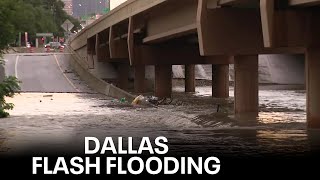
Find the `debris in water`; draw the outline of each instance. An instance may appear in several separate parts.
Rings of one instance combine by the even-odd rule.
[[[154,96],[149,96],[147,100],[148,102],[155,105],[158,104],[159,98]]]
[[[120,99],[121,104],[122,103],[126,103],[127,101],[125,97],[124,97]]]
[[[43,97],[53,97],[53,95],[43,95]]]
[[[149,96],[145,97],[141,95],[138,96],[133,100],[132,105],[156,105],[154,106],[161,105],[167,105],[172,103],[172,99],[166,98],[161,98],[161,99],[157,97],[153,96]]]
[[[142,95],[140,95],[136,97],[131,104],[134,105],[147,105],[148,104],[148,100]]]

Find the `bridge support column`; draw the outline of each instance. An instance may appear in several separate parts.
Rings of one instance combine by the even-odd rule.
[[[242,55],[240,56],[235,56],[235,66],[234,64],[235,72],[235,115],[242,117],[258,117],[258,55]]]
[[[216,98],[228,98],[229,96],[229,65],[227,64],[221,64],[217,65],[212,65],[212,96]]]
[[[185,92],[195,92],[195,65],[193,64],[189,64],[191,65],[185,65]]]
[[[317,49],[308,49],[306,56],[306,74],[307,96],[307,122],[308,128],[320,128],[320,75],[320,55],[319,48]]]
[[[95,68],[94,61],[94,56],[96,52],[95,51],[95,38],[91,38],[87,39],[87,60],[88,66],[90,69],[94,69]]]
[[[140,66],[136,65],[138,66],[134,66],[134,88],[136,93],[144,93],[145,91],[145,65],[138,65]]]
[[[124,89],[122,90],[126,90],[128,89],[128,85],[129,73],[130,68],[129,64],[123,63],[119,63],[118,66],[118,84],[119,88]]]
[[[155,68],[155,95],[156,97],[165,98],[171,98],[172,90],[172,65],[156,65]]]

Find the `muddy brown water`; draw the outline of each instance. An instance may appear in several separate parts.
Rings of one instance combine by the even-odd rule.
[[[259,91],[260,111],[259,118],[244,120],[235,118],[233,114],[233,89],[230,90],[230,98],[226,100],[219,100],[211,98],[211,87],[198,87],[196,94],[185,94],[182,87],[176,87],[173,102],[169,105],[163,105],[156,107],[133,106],[99,94],[73,93],[23,93],[7,100],[15,104],[15,108],[10,112],[11,116],[5,119],[1,119],[0,128],[0,148],[1,154],[11,154],[29,151],[40,153],[53,150],[83,151],[84,136],[94,136],[102,139],[107,136],[118,137],[133,137],[137,139],[146,136],[153,138],[160,136],[166,136],[169,141],[170,152],[185,154],[204,153],[231,155],[237,154],[255,156],[272,155],[301,156],[319,150],[319,131],[307,131],[306,126],[306,119],[305,104],[306,95],[304,90],[283,90],[274,90],[274,87]],[[216,112],[218,103],[220,106],[219,113]]]

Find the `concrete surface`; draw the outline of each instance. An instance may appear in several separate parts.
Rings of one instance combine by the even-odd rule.
[[[54,54],[31,54],[6,54],[5,56],[6,62],[5,67],[7,76],[14,76],[18,78],[21,82],[21,92],[59,92],[57,93],[66,92],[72,93],[85,92],[94,92],[85,86],[86,85],[77,78],[68,65],[68,59],[64,58],[68,54],[62,54],[58,55]]]
[[[305,70],[304,55],[259,55],[259,83],[264,84],[304,84],[305,80]],[[201,80],[212,80],[212,65],[196,65],[196,79]],[[184,78],[184,65],[173,65],[173,78],[182,79]],[[233,63],[230,67],[230,81],[234,81],[234,68]]]
[[[104,81],[96,75],[88,71],[88,66],[86,66],[84,62],[86,60],[81,56],[79,55],[71,49],[70,48],[71,55],[72,53],[72,58],[70,58],[70,63],[73,68],[81,78],[83,80],[93,89],[100,93],[104,94],[111,97],[118,98],[125,98],[130,102],[134,100],[135,96],[115,86]]]

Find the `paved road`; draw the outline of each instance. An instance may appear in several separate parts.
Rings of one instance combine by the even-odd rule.
[[[79,79],[72,71],[69,65],[68,61],[70,57],[70,54],[9,54],[4,57],[6,61],[5,70],[6,68],[6,75],[16,76],[21,82],[21,92],[48,92],[52,93],[65,92],[75,93],[80,92],[86,92],[90,91]]]

